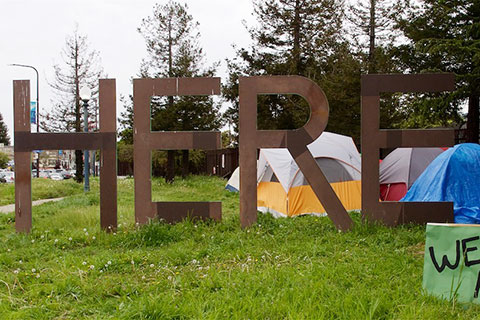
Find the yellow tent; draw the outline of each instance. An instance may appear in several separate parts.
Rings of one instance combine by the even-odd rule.
[[[257,207],[259,211],[271,213],[276,216],[294,216],[304,214],[312,214],[325,215],[325,211],[297,165],[287,149],[273,148],[269,149],[261,149],[257,169]],[[351,137],[325,132],[318,139],[307,147],[315,158],[323,173],[346,209],[347,210],[360,210],[361,206],[361,162],[360,155]]]

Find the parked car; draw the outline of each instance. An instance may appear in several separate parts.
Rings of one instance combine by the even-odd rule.
[[[40,170],[39,177],[42,178],[46,179],[49,178],[50,174],[51,173],[47,170]]]
[[[69,171],[62,169],[58,169],[57,168],[56,173],[60,173],[58,174],[62,175],[63,179],[68,179],[72,178],[72,176]]]
[[[60,173],[54,172],[50,174],[49,177],[51,179],[57,181],[62,180],[64,179],[62,175]]]

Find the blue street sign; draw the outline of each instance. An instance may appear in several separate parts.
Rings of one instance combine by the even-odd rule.
[[[35,101],[31,101],[30,104],[31,109],[30,112],[31,122],[32,124],[36,124],[36,103]]]

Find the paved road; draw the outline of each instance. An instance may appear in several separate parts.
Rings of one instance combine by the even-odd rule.
[[[61,198],[45,199],[33,201],[32,204],[34,206],[42,204],[48,202],[54,202],[59,201],[64,199],[62,196]],[[1,206],[0,207],[0,213],[5,213],[14,212],[15,210],[15,204],[9,204],[11,205]]]

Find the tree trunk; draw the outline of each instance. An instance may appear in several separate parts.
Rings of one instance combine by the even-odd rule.
[[[296,0],[295,4],[295,8],[293,26],[293,60],[294,58],[293,65],[294,69],[292,74],[299,75],[302,73],[301,61],[300,56],[301,58],[300,51],[301,51],[300,44],[300,27],[301,23],[300,18],[300,5],[299,0]]]
[[[79,56],[79,50],[77,40],[75,37],[75,46],[74,50],[75,60],[75,79],[74,77],[75,85],[75,132],[82,132],[81,123],[81,110],[79,93],[80,89],[79,72],[79,66],[78,62]],[[75,150],[75,161],[76,167],[75,180],[79,183],[83,182],[83,150]]]
[[[75,163],[76,167],[75,180],[76,182],[81,183],[83,180],[83,151],[81,150],[75,150]]]
[[[480,136],[479,129],[479,96],[474,94],[469,97],[468,107],[467,122],[467,127],[466,136],[467,142],[475,143],[479,143],[479,134]]]
[[[182,178],[186,178],[189,173],[189,150],[182,150]]]
[[[175,150],[168,150],[167,153],[167,168],[166,175],[165,179],[167,183],[171,183],[174,181],[175,173]],[[168,96],[168,102],[169,108],[173,108],[174,102],[174,100],[172,96]]]
[[[175,175],[175,150],[168,150],[167,153],[167,169],[165,179],[166,183],[173,183]]]
[[[167,150],[167,169],[165,179],[166,183],[173,183],[175,175],[175,150]],[[172,42],[172,38],[171,34],[172,30],[171,19],[168,22],[168,62],[169,66],[168,67],[168,71],[169,77],[173,77],[173,69],[172,65],[173,63]],[[173,108],[174,103],[174,99],[171,95],[168,98],[168,107]]]
[[[368,64],[368,72],[369,74],[377,72],[376,71],[375,47],[375,23],[376,25],[375,16],[375,8],[376,0],[370,0],[370,9],[369,30],[369,43]]]

